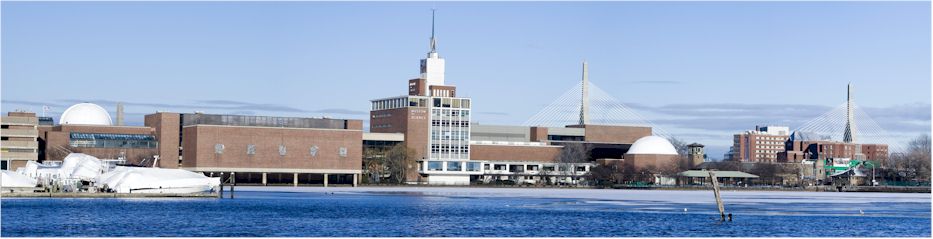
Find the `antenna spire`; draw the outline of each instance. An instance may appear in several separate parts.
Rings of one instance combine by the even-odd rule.
[[[436,47],[435,28],[435,15],[436,9],[432,8],[432,27],[431,31],[430,48],[430,53],[436,53]]]

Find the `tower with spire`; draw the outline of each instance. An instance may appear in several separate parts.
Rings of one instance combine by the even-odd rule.
[[[470,161],[471,109],[471,98],[457,96],[455,86],[445,84],[445,60],[439,56],[437,49],[435,12],[432,8],[431,35],[427,57],[420,60],[420,74],[418,78],[408,80],[408,95],[371,100],[370,133],[404,133],[404,146],[413,150],[411,157],[418,162],[417,169],[406,174],[406,180],[410,182],[426,182],[430,184],[453,184],[462,185],[469,184],[471,175],[481,175],[482,161]]]
[[[439,57],[437,50],[437,42],[435,32],[435,10],[432,8],[432,23],[429,49],[430,49],[425,59],[421,59],[420,78],[424,80],[424,84],[422,84],[420,90],[428,95],[433,95],[430,86],[441,86],[445,85],[445,60]]]

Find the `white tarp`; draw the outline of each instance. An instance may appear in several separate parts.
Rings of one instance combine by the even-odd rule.
[[[184,193],[203,192],[210,191],[219,186],[220,178],[211,178],[207,177],[202,174],[180,169],[145,168],[139,167],[126,167],[118,166],[109,172],[102,174],[97,182],[98,185],[104,185],[118,193]]]
[[[2,178],[0,178],[0,186],[5,188],[10,187],[34,187],[37,185],[37,181],[34,179],[29,177],[12,171],[6,170],[0,170],[2,173]]]
[[[60,178],[69,178],[85,180],[89,181],[97,178],[101,175],[103,168],[102,162],[96,157],[81,153],[72,153],[65,157],[61,166],[60,173]]]
[[[45,179],[76,179],[90,181],[98,178],[104,168],[101,160],[93,156],[81,153],[71,153],[65,157],[61,165],[57,166],[39,164],[31,160],[23,167],[18,168],[16,172],[29,177]]]

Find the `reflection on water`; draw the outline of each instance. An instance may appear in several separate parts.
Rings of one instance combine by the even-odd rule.
[[[726,209],[735,215],[735,221],[719,223],[715,205],[647,200],[613,200],[522,198],[463,196],[411,193],[343,193],[238,191],[236,199],[175,198],[157,199],[2,199],[2,236],[322,236],[519,236],[540,237],[563,236],[791,236],[823,237],[878,236],[930,237],[930,204],[918,202],[881,202],[859,203],[858,199],[826,201],[817,198],[810,201],[774,196],[727,201]]]

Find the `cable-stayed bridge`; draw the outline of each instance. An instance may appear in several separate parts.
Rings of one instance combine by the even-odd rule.
[[[900,152],[904,149],[902,145],[892,138],[896,137],[885,130],[863,110],[860,106],[855,103],[853,92],[854,89],[850,83],[848,90],[848,96],[846,101],[817,117],[805,122],[796,128],[794,136],[796,140],[816,140],[833,141],[860,144],[888,144],[888,152]]]
[[[583,79],[551,103],[527,120],[523,125],[530,126],[562,127],[568,125],[596,124],[601,125],[633,126],[652,127],[652,134],[670,139],[671,134],[652,123],[643,116],[588,80],[587,62],[583,62]]]

